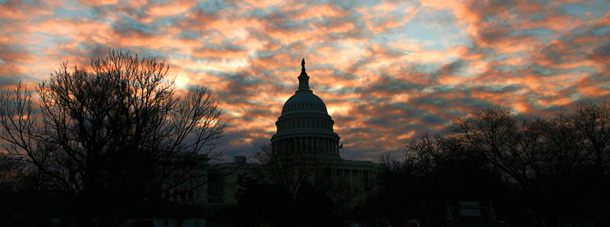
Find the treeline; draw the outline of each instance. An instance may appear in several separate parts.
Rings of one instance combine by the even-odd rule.
[[[583,103],[546,118],[510,114],[510,109],[494,107],[475,112],[467,117],[455,120],[448,127],[445,134],[431,137],[426,134],[406,145],[405,158],[401,160],[392,160],[387,157],[382,158],[384,167],[378,178],[378,187],[357,211],[369,223],[390,223],[397,225],[416,218],[425,224],[436,226],[442,224],[448,204],[464,201],[478,201],[488,206],[492,204],[498,219],[512,224],[560,226],[565,225],[605,226],[610,224],[610,164],[610,103]]]
[[[350,198],[346,196],[335,187],[335,180],[331,171],[337,167],[334,159],[327,159],[302,153],[293,153],[275,150],[269,144],[262,147],[262,151],[254,154],[250,158],[255,167],[239,176],[236,197],[239,205],[228,212],[234,226],[262,226],[266,225],[279,226],[342,226],[346,217],[346,206]]]
[[[217,101],[213,100],[209,89],[202,85],[192,87],[187,92],[176,88],[173,79],[168,76],[169,66],[155,59],[149,59],[117,50],[109,50],[107,56],[92,59],[89,68],[76,66],[71,70],[65,62],[46,80],[38,83],[34,94],[20,84],[13,90],[0,92],[0,180],[0,226],[47,226],[52,218],[61,218],[61,226],[118,226],[126,220],[142,216],[172,213],[175,217],[187,213],[184,204],[176,204],[177,200],[199,195],[206,183],[208,161],[219,158],[223,154],[214,149],[223,133],[225,125],[220,121],[220,112]]]

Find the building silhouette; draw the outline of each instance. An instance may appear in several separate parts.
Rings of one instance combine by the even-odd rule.
[[[298,78],[298,88],[293,96],[288,99],[283,106],[281,114],[276,122],[277,132],[271,138],[271,150],[267,152],[275,162],[280,163],[276,171],[284,173],[289,172],[288,168],[299,168],[295,171],[299,174],[306,172],[311,175],[304,178],[308,181],[315,181],[326,180],[325,184],[343,196],[347,195],[353,197],[354,203],[364,198],[364,193],[373,189],[375,176],[380,169],[380,164],[369,161],[346,160],[341,157],[340,150],[343,145],[340,142],[340,136],[332,130],[335,122],[328,113],[326,106],[322,99],[313,93],[309,86],[309,77],[305,68],[305,59],[301,63],[301,72]],[[240,177],[248,177],[252,178],[261,177],[261,171],[269,171],[262,167],[260,163],[248,162],[244,156],[235,156],[233,163],[223,163],[211,166],[208,189],[209,202],[213,204],[237,204],[236,194],[240,189],[238,182]]]
[[[298,90],[284,104],[281,114],[276,123],[277,133],[271,137],[272,148],[274,151],[286,153],[302,153],[310,155],[323,156],[330,158],[340,158],[339,151],[339,141],[340,137],[333,130],[334,122],[328,112],[324,102],[310,90],[309,83],[309,77],[306,72],[305,65],[305,61],[303,58],[301,73],[298,78],[299,82]]]
[[[341,144],[339,135],[333,131],[334,122],[321,98],[315,95],[309,86],[309,80],[303,59],[301,72],[298,77],[299,85],[294,95],[287,100],[276,123],[277,133],[270,138],[271,144],[267,154],[272,162],[249,162],[245,156],[235,156],[233,162],[212,164],[206,154],[180,154],[158,163],[156,175],[164,176],[159,185],[150,188],[150,196],[145,198],[141,204],[124,214],[124,219],[120,226],[190,227],[213,226],[227,226],[231,223],[226,214],[234,211],[238,204],[237,194],[244,187],[240,183],[245,178],[253,179],[263,183],[268,175],[288,173],[286,179],[291,180],[295,178],[302,179],[301,185],[314,185],[322,183],[325,189],[330,189],[327,196],[349,201],[354,205],[365,198],[366,192],[372,190],[375,177],[381,165],[370,161],[344,160],[340,155]],[[46,223],[50,226],[76,226],[77,216],[71,212],[49,210],[41,220],[35,222]],[[18,217],[13,220],[21,221],[26,218]],[[270,164],[276,164],[274,168],[269,168]],[[196,171],[188,171],[196,167]]]

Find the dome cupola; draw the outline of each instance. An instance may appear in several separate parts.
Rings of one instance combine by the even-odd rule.
[[[298,78],[299,82],[299,86],[297,90],[294,95],[287,100],[282,110],[282,115],[289,112],[298,111],[318,111],[327,114],[327,110],[325,105],[323,101],[317,96],[313,94],[309,87],[309,77],[306,72],[305,65],[305,60],[303,59],[301,63],[302,68],[301,73]]]

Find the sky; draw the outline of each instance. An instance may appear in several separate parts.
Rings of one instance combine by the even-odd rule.
[[[464,117],[478,109],[496,105],[509,108],[516,114],[550,116],[561,108],[583,100],[608,100],[610,93],[610,0],[487,0],[317,1],[248,0],[240,1],[170,1],[76,0],[68,1],[0,0],[0,88],[7,89],[21,81],[32,88],[66,62],[71,66],[86,66],[93,57],[106,55],[111,48],[166,61],[179,89],[201,84],[211,89],[223,112],[222,119],[228,124],[219,148],[230,161],[231,156],[253,154],[276,133],[275,124],[284,103],[297,90],[301,59],[305,58],[311,89],[325,102],[343,144],[343,158],[376,161],[381,154],[390,153],[394,158],[403,155],[406,143],[426,133],[441,133],[453,119]]]

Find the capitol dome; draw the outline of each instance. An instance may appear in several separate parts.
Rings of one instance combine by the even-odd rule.
[[[326,104],[317,96],[312,93],[311,89],[306,91],[300,91],[302,92],[297,91],[294,95],[287,100],[282,109],[282,114],[294,111],[314,111],[321,112],[327,114]]]
[[[281,115],[276,123],[277,132],[271,139],[273,150],[282,153],[289,153],[302,152],[309,154],[321,155],[339,158],[339,137],[333,130],[334,122],[328,112],[324,102],[309,89],[309,77],[306,72],[304,58],[302,62],[302,71],[298,78],[299,82],[299,86],[294,95],[289,98],[283,106]]]

